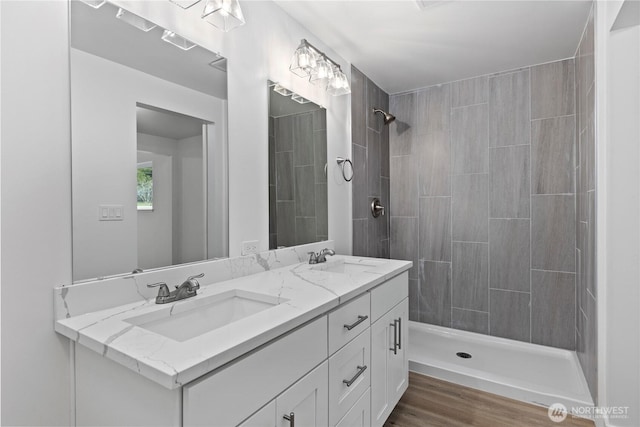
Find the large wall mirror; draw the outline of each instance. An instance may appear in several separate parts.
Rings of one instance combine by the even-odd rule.
[[[228,256],[227,90],[226,59],[148,21],[107,2],[97,9],[79,1],[70,1],[71,38],[72,176],[73,220],[73,277],[75,281],[115,275]]]
[[[324,108],[273,82],[269,83],[269,249],[285,247],[326,240],[328,239],[327,162],[327,145],[326,112]]]

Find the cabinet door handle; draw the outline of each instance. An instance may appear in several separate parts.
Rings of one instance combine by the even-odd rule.
[[[363,316],[362,315],[358,315],[358,320],[353,323],[349,325],[348,324],[344,324],[344,328],[345,328],[349,331],[351,330],[367,319],[368,319],[368,316],[367,315]]]
[[[390,326],[392,326],[394,331],[393,346],[393,347],[388,350],[395,352],[393,353],[396,354],[397,354],[397,322],[394,318],[394,323],[391,323]]]
[[[403,348],[401,347],[402,339],[402,328],[401,317],[399,317],[397,321],[398,323],[398,341],[397,348],[399,349]]]
[[[358,370],[358,372],[349,380],[343,380],[343,383],[346,384],[347,387],[350,387],[356,380],[367,368],[367,366],[365,365],[363,366],[357,366]]]
[[[291,412],[291,413],[287,415],[288,414],[283,415],[283,418],[288,421],[289,421],[290,425],[290,427],[295,427],[295,416],[294,412]]]

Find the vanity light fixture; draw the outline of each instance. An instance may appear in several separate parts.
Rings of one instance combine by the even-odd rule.
[[[289,69],[299,77],[308,78],[311,83],[325,87],[328,93],[335,96],[347,94],[351,92],[348,80],[338,64],[312,45],[306,39],[302,39],[300,44],[294,53]]]
[[[290,96],[294,93],[293,92],[279,84],[280,83],[275,83],[273,86],[273,90],[283,96]]]
[[[97,9],[99,8],[106,3],[106,0],[80,0],[84,3],[93,8]]]
[[[196,44],[173,32],[168,30],[164,30],[162,37],[161,37],[163,41],[167,42],[181,49],[186,51],[195,48]]]
[[[291,99],[294,101],[300,104],[305,104],[311,102],[311,101],[297,94],[293,93],[292,92]]]
[[[157,25],[139,16],[125,10],[119,7],[116,17],[117,18],[145,32],[149,31],[156,27]]]
[[[227,32],[234,28],[246,24],[238,0],[206,0],[205,7],[202,14],[202,19],[221,30]]]
[[[168,0],[180,7],[184,9],[187,9],[200,2],[202,0]]]

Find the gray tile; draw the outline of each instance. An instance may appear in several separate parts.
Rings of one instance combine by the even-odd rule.
[[[573,156],[575,140],[575,116],[566,116],[562,117],[532,121],[532,144],[531,148],[532,158],[532,194],[561,194],[574,192],[574,178],[575,172],[573,162]]]
[[[367,230],[368,220],[366,219],[353,219],[353,237],[352,254],[355,256],[366,256],[368,247],[368,228]]]
[[[389,147],[391,156],[409,155],[413,153],[414,137],[416,131],[415,127],[417,121],[416,96],[415,92],[405,94],[390,96],[390,112],[396,116],[396,120],[388,125],[390,137]]]
[[[394,216],[403,216],[416,217],[418,214],[418,201],[416,159],[414,156],[400,156],[398,157],[391,157],[390,162],[390,205]]]
[[[416,107],[417,111],[415,133],[417,135],[421,135],[448,132],[450,119],[450,84],[445,84],[422,89],[417,92]]]
[[[293,143],[294,123],[293,116],[286,116],[275,119],[275,124],[276,150],[276,153],[280,152],[289,151],[293,151]]]
[[[574,92],[574,62],[572,58],[567,60],[559,61],[535,66],[531,68],[531,109],[532,119],[547,118],[574,114],[575,97]]]
[[[489,79],[489,143],[491,147],[495,147],[526,144],[530,144],[530,105],[529,88],[530,84],[529,69],[496,76]]]
[[[532,268],[537,269],[570,272],[575,272],[575,257],[574,253],[575,245],[575,218],[574,195],[539,195],[532,197],[532,226],[531,230],[532,248]]]
[[[529,146],[514,146],[511,147],[490,148],[490,216],[494,218],[530,218],[530,154]]]
[[[367,127],[366,106],[366,77],[356,68],[352,66],[351,69],[351,101],[352,123],[352,143],[366,147],[366,131]]]
[[[283,246],[288,247],[296,245],[295,226],[295,209],[293,201],[277,201],[277,242],[278,246]]]
[[[353,178],[351,183],[352,185],[352,209],[353,219],[364,219],[368,218],[369,212],[367,192],[367,170],[366,166],[367,162],[367,149],[356,144],[352,145],[353,155]]]
[[[314,166],[302,166],[294,168],[295,180],[295,188],[296,216],[300,216],[311,217],[315,216],[315,190],[316,188],[315,183]]]
[[[418,154],[418,183],[420,196],[450,196],[451,192],[450,171],[451,171],[450,162],[450,154],[449,131],[434,131],[416,137],[416,142]]]
[[[269,234],[275,234],[277,229],[277,215],[276,194],[275,185],[269,185]]]
[[[328,205],[327,184],[315,184],[315,203],[316,215],[315,213],[316,221],[316,231],[317,235],[322,236],[328,236]]]
[[[398,259],[412,261],[414,266],[409,270],[409,278],[418,278],[418,219],[405,217],[390,217],[390,255],[392,259]]]
[[[488,77],[486,76],[479,77],[458,81],[451,83],[452,108],[488,102]]]
[[[296,245],[299,245],[318,241],[317,240],[316,227],[316,221],[315,217],[296,217],[295,221],[296,233]]]
[[[420,322],[420,291],[417,279],[409,279],[409,320]]]
[[[319,109],[314,111],[313,111],[312,115],[313,131],[326,130],[326,109],[322,108]]]
[[[451,261],[451,197],[437,197],[435,198],[419,198],[419,259],[435,261]]]
[[[478,174],[476,175],[461,175],[453,177],[452,218],[452,237],[454,241],[488,242],[488,174]]]
[[[489,334],[489,313],[485,312],[466,310],[453,307],[452,310],[452,327],[456,329],[483,334]]]
[[[571,350],[575,350],[575,273],[563,273],[532,270],[531,275],[531,342],[538,344]]]
[[[383,247],[382,240],[388,239],[387,226],[387,220],[388,216],[386,215],[375,218],[370,215],[368,219],[368,256],[373,257],[383,257]],[[372,202],[374,198],[370,198],[370,202]]]
[[[526,292],[530,291],[530,219],[490,219],[490,287],[492,288]]]
[[[276,177],[275,154],[275,136],[269,136],[269,143],[268,152],[269,160],[268,158],[269,164],[269,184],[275,185],[276,181]]]
[[[489,287],[488,283],[489,279],[489,248],[487,243],[453,242],[452,269],[452,303],[453,307],[480,311],[488,311],[489,307],[488,295]]]
[[[389,126],[385,126],[381,134],[381,164],[380,173],[382,177],[389,177],[390,175],[389,165],[390,159],[390,153],[389,130]]]
[[[268,135],[271,137],[275,137],[275,119],[273,116],[269,116],[268,121]]]
[[[327,146],[326,131],[314,131],[313,137],[314,141],[314,156],[315,178],[316,183],[327,183],[327,175],[325,171],[327,171]]]
[[[385,239],[380,241],[380,258],[389,259],[390,257],[390,241],[389,239]]]
[[[294,162],[294,166],[306,166],[314,164],[314,146],[312,113],[307,113],[294,116],[293,129],[293,140]]]
[[[367,77],[367,108],[366,112],[367,122],[367,127],[374,130],[379,133],[382,129],[384,125],[383,122],[383,118],[381,114],[374,114],[372,109],[377,108],[384,109],[382,93],[381,89]]]
[[[277,152],[275,155],[277,200],[294,200],[294,184],[293,161],[293,152]]]
[[[487,104],[482,104],[461,108],[453,109],[451,116],[451,138],[452,170],[452,174],[477,173],[484,173],[488,172],[488,109]]]
[[[368,129],[367,134],[367,171],[368,187],[367,196],[380,196],[381,161],[381,156],[380,152],[381,148],[381,135],[373,130]]]
[[[277,234],[273,233],[274,234],[269,234],[269,249],[277,249]]]
[[[423,261],[421,259],[419,268],[420,274],[419,278],[420,288],[420,322],[449,327],[451,326],[451,263]]]
[[[593,115],[587,118],[587,126],[585,130],[585,145],[587,166],[586,175],[586,188],[588,191],[595,190],[596,178],[596,164],[595,159],[596,155],[595,136],[595,124]]]
[[[490,289],[490,335],[522,341],[526,342],[530,342],[530,294],[518,292]]]
[[[383,239],[389,239],[389,219],[392,214],[390,203],[390,179],[386,178],[381,178],[381,195],[380,200],[383,207],[385,207],[385,215],[381,217],[384,221],[384,227],[381,226],[379,230],[380,236]]]

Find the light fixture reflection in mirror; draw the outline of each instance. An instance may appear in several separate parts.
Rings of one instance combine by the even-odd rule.
[[[163,28],[157,26],[146,33],[116,18],[117,7],[108,2],[97,10],[72,0],[70,46],[71,94],[73,252],[73,280],[78,281],[127,274],[138,268],[146,270],[228,256],[228,179],[226,121],[227,87],[224,57],[198,46],[185,51],[162,41]],[[114,219],[101,219],[101,207],[112,207],[123,213]],[[143,177],[137,171],[141,165]],[[143,165],[152,165],[147,171]]]
[[[326,175],[327,153],[326,109],[276,83],[269,82],[269,247],[272,249],[328,240],[328,222],[327,179]]]

